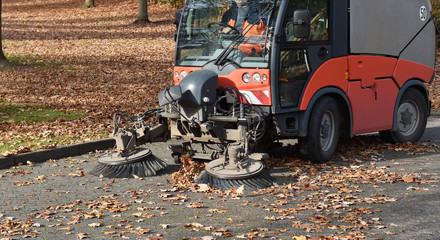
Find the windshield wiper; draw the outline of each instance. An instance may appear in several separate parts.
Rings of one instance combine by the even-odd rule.
[[[224,65],[225,62],[230,53],[239,45],[244,42],[245,38],[244,35],[248,33],[253,26],[257,24],[256,23],[252,23],[248,25],[247,25],[245,29],[243,29],[243,33],[239,35],[230,43],[228,47],[224,49],[220,55],[215,59],[214,64],[215,65],[220,66]],[[269,5],[253,18],[251,22],[256,22],[255,20],[259,19],[263,16],[267,14],[269,15],[273,13],[272,12],[276,5],[277,0],[274,0],[272,5]],[[268,21],[267,24],[269,24]]]

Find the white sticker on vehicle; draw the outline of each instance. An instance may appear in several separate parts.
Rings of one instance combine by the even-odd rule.
[[[420,15],[420,19],[423,21],[425,21],[427,17],[428,13],[426,8],[425,6],[421,6],[419,14]]]

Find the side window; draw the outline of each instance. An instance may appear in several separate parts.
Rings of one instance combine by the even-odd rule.
[[[326,41],[329,39],[328,32],[329,23],[328,14],[328,0],[291,0],[289,3],[284,22],[283,26],[284,26],[286,38],[286,41],[290,42],[293,41]],[[293,31],[293,24],[288,24],[293,22],[293,17],[294,11],[299,9],[305,9],[309,10],[310,14],[310,35],[308,39],[302,38],[295,38]]]
[[[280,99],[280,103],[281,107],[296,107],[298,104],[299,98],[305,83],[310,73],[310,69],[307,60],[307,53],[305,49],[298,49],[296,50],[285,50],[280,52],[280,77],[279,81]]]

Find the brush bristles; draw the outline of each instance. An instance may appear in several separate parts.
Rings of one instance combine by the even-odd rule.
[[[207,184],[213,187],[223,190],[229,190],[234,186],[237,188],[244,185],[248,189],[266,188],[273,185],[273,180],[268,171],[264,169],[262,172],[254,176],[248,178],[240,179],[223,179],[213,176],[206,171],[201,172],[195,180],[196,183],[200,183]]]
[[[167,166],[165,162],[151,154],[146,159],[131,163],[122,164],[118,165],[110,165],[99,162],[97,166],[94,169],[90,171],[90,174],[97,176],[101,176],[108,178],[134,178],[135,176],[140,177],[147,177],[156,175],[158,171],[163,169]]]

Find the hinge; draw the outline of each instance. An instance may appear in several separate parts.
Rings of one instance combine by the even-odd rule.
[[[276,35],[275,36],[275,42],[280,43],[280,42],[284,42],[285,40],[285,35],[283,34],[278,34]]]

